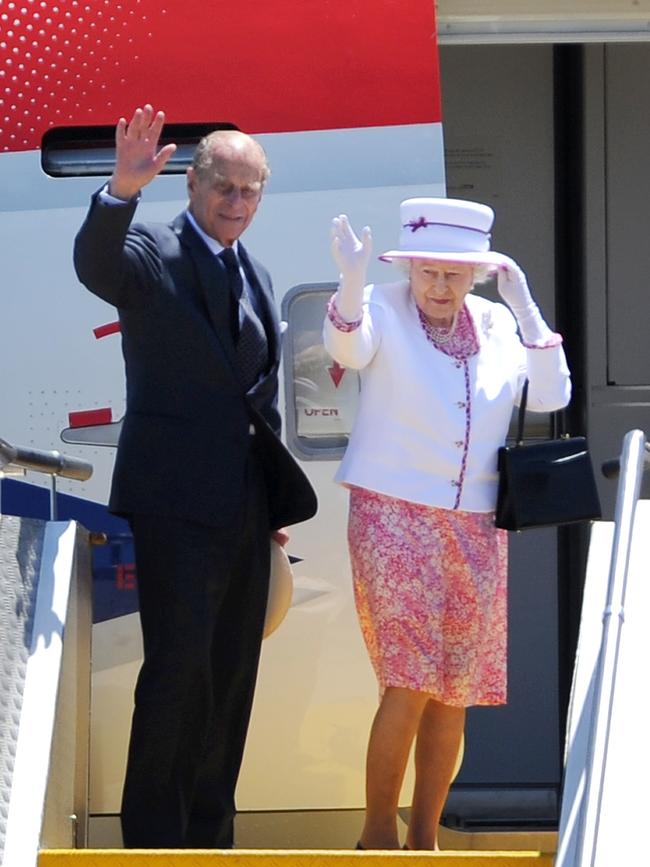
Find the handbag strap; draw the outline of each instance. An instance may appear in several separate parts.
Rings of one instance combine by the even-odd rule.
[[[527,404],[527,398],[529,381],[526,377],[522,390],[522,394],[518,414],[518,425],[516,445],[523,445],[524,428],[525,416]]]

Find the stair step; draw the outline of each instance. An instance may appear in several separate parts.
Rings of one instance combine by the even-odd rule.
[[[227,851],[219,850],[103,850],[78,849],[74,850],[40,850],[38,867],[247,867],[360,867],[373,864],[384,867],[424,867],[434,861],[437,867],[553,867],[554,855],[533,851],[508,852],[504,851],[407,852],[403,851],[378,851],[366,852],[342,850],[252,850],[236,849]]]

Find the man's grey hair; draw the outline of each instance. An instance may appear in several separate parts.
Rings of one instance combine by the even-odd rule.
[[[261,183],[263,188],[271,173],[266,154],[262,146],[257,140],[238,130],[216,130],[204,136],[197,145],[192,162],[192,166],[198,177],[205,177],[213,168],[214,162],[220,158],[219,154],[215,152],[219,146],[223,146],[226,150],[235,138],[240,140],[245,137],[259,153],[262,159],[262,172]]]

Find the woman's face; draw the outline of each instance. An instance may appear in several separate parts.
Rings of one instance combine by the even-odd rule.
[[[417,306],[431,323],[440,326],[450,326],[456,313],[461,310],[465,297],[472,288],[474,280],[474,269],[472,264],[467,263],[443,261],[431,259],[412,259],[410,269],[410,287]]]

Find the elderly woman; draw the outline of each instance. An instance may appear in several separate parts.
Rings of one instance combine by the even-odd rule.
[[[350,490],[348,537],[357,609],[363,635],[380,686],[380,704],[370,732],[366,770],[366,817],[358,848],[397,849],[397,806],[410,748],[415,737],[415,779],[406,848],[437,849],[437,831],[463,733],[466,706],[498,705],[506,702],[507,576],[507,533],[494,527],[498,449],[505,441],[513,408],[518,404],[525,380],[529,380],[528,407],[533,411],[553,411],[565,406],[570,399],[570,379],[560,337],[547,326],[529,291],[525,276],[514,261],[488,248],[493,211],[483,204],[451,199],[416,198],[402,202],[400,249],[385,252],[380,259],[402,263],[406,276],[397,282],[364,286],[372,239],[367,226],[358,239],[344,214],[333,220],[332,253],[340,271],[340,285],[330,303],[324,327],[325,346],[338,363],[361,371],[360,409],[336,479]],[[474,286],[496,271],[499,294],[508,306],[471,294]]]

